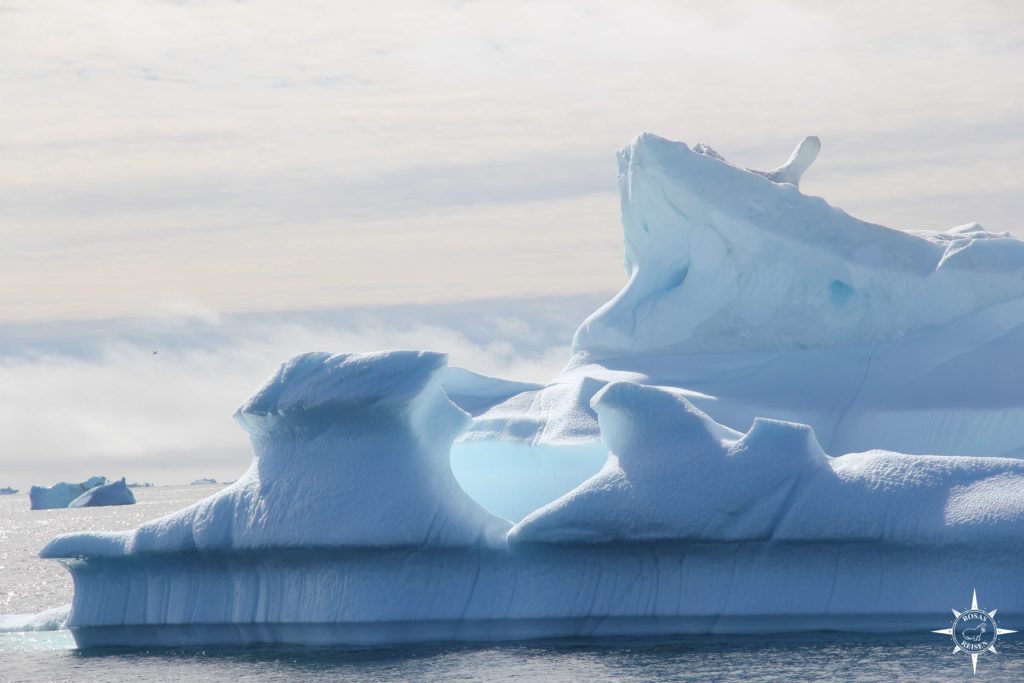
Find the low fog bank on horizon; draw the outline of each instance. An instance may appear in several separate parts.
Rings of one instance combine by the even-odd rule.
[[[351,352],[399,348],[428,349],[449,353],[449,364],[505,378],[547,381],[567,362],[572,333],[585,316],[610,297],[611,292],[571,297],[472,301],[432,306],[406,306],[234,315],[197,310],[187,315],[0,326],[0,431],[6,438],[0,457],[0,486],[28,487],[84,479],[95,474],[159,484],[186,484],[200,476],[232,481],[248,467],[252,455],[246,434],[230,418],[235,409],[259,388],[280,362],[305,351]]]

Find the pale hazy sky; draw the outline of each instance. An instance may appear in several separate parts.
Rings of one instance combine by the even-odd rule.
[[[1024,197],[1024,4],[1017,2],[621,2],[182,2],[25,0],[0,4],[0,186],[2,190],[0,320],[91,318],[199,308],[225,312],[613,290],[622,280],[613,152],[642,130],[713,146],[738,164],[777,166],[803,134],[820,135],[825,150],[803,186],[860,217],[900,227],[943,228],[977,219],[994,230],[1018,230]]]
[[[563,362],[573,325],[623,282],[614,151],[642,131],[711,145],[737,164],[769,168],[782,162],[802,135],[819,135],[824,151],[801,185],[859,217],[897,227],[943,229],[978,219],[990,230],[1024,231],[1024,2],[957,1],[537,2],[202,2],[21,0],[0,3],[0,433],[0,486],[99,474],[184,481],[197,476],[235,477],[250,458],[243,434],[227,418],[279,361],[298,351],[427,345],[476,370],[543,381]],[[277,313],[316,309],[336,313],[280,319]],[[351,306],[389,307],[356,315]]]

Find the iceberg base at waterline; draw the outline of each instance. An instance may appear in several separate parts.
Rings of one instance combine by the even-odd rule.
[[[938,625],[967,588],[977,588],[1007,616],[1024,615],[1024,599],[1016,569],[1024,558],[1024,462],[1012,459],[910,456],[884,452],[828,457],[808,426],[760,419],[744,434],[719,425],[676,390],[615,381],[591,399],[609,455],[599,474],[514,525],[485,511],[457,486],[448,461],[451,444],[470,420],[441,389],[445,358],[437,353],[404,351],[372,354],[306,354],[287,362],[235,416],[252,436],[254,464],[239,481],[190,507],[127,532],[73,534],[55,538],[40,555],[61,560],[74,575],[75,593],[68,625],[80,647],[284,642],[358,645],[441,640],[493,640],[586,635],[773,632],[828,629],[885,632]]]
[[[1024,549],[982,553],[970,546],[927,549],[872,544],[726,542],[714,543],[616,545],[596,548],[434,549],[262,552],[231,556],[217,554],[142,558],[99,558],[68,562],[75,577],[76,598],[69,626],[79,647],[275,643],[364,645],[443,640],[482,641],[581,636],[799,632],[825,630],[868,632],[926,631],[945,623],[950,605],[962,603],[964,586],[982,585],[987,604],[997,605],[1005,623],[1024,622],[1024,605],[1015,569],[1024,559]]]

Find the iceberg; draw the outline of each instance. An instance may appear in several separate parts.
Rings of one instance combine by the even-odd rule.
[[[74,483],[60,482],[50,487],[32,486],[29,493],[31,509],[35,510],[48,509],[67,508],[71,502],[89,490],[104,485],[108,483],[106,478],[101,476],[95,476],[81,483]]]
[[[713,421],[677,390],[625,382],[607,384],[592,400],[610,456],[601,471],[571,492],[526,517],[509,534],[510,541],[552,544],[666,542],[833,543],[944,549],[964,545],[998,556],[1003,545],[1024,545],[1024,460],[949,456],[919,456],[880,451],[828,457],[808,425],[758,418],[744,435]]]
[[[441,386],[445,361],[441,354],[408,351],[371,354],[306,354],[287,362],[235,416],[254,443],[254,463],[235,484],[190,507],[127,532],[70,534],[50,541],[40,556],[62,560],[74,575],[75,595],[68,624],[79,646],[278,642],[367,644],[448,639],[484,640],[555,636],[837,629],[900,630],[934,624],[971,580],[1010,614],[1024,614],[1024,595],[1017,588],[1016,565],[1024,556],[1024,461],[1001,458],[928,457],[877,452],[828,458],[807,426],[762,419],[743,435],[715,422],[675,390],[622,382],[609,384],[592,400],[609,454],[601,473],[514,526],[484,510],[457,486],[448,462],[449,447],[470,418],[449,400]]]
[[[18,493],[18,489],[10,487],[0,488],[0,495],[12,495]]]
[[[117,481],[92,488],[73,500],[67,507],[72,508],[129,505],[134,505],[136,501],[133,494],[127,485],[125,478]]]
[[[191,485],[215,485],[218,483],[216,479],[210,478],[201,478],[191,482]]]
[[[457,383],[449,395],[475,419],[454,450],[456,475],[486,508],[516,519],[551,500],[528,494],[547,481],[527,458],[500,458],[489,467],[491,480],[518,482],[524,497],[510,505],[508,490],[478,485],[479,471],[488,469],[488,444],[561,458],[577,467],[564,475],[579,483],[600,469],[603,459],[593,452],[601,433],[589,400],[607,383],[621,380],[684,389],[689,400],[721,424],[744,433],[758,416],[811,425],[826,452],[843,453],[881,449],[914,454],[1024,457],[1024,243],[1006,233],[986,232],[977,222],[945,231],[901,231],[865,222],[800,191],[797,184],[822,145],[815,137],[803,141],[787,164],[773,171],[755,171],[732,164],[705,144],[689,145],[644,133],[617,154],[627,282],[621,291],[579,325],[566,369],[546,384],[509,395],[505,383],[479,380],[468,398]]]
[[[445,355],[426,351],[300,355],[282,364],[234,417],[250,437],[254,458],[244,475],[201,502],[128,531],[74,533],[54,538],[39,555],[62,562],[74,577],[75,593],[67,625],[80,647],[279,642],[358,645],[439,640],[495,640],[566,636],[749,633],[821,630],[888,632],[934,628],[971,587],[983,592],[1009,619],[1024,619],[1024,598],[1015,569],[1024,558],[1024,459],[1018,459],[1024,435],[1017,378],[1024,315],[1021,242],[971,226],[944,233],[911,234],[861,222],[797,188],[821,147],[817,138],[805,139],[784,166],[765,172],[739,168],[711,149],[642,135],[618,155],[629,282],[621,293],[581,324],[566,371],[547,384],[515,382],[448,367]]]

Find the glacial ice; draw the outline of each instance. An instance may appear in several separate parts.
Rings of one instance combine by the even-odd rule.
[[[808,425],[758,418],[744,435],[716,423],[674,389],[614,381],[592,399],[610,455],[602,470],[576,489],[526,517],[509,533],[509,541],[555,543],[614,543],[679,541],[884,543],[933,547],[960,543],[981,547],[1024,541],[1024,460],[949,456],[916,456],[880,451],[827,457]]]
[[[448,367],[442,353],[304,354],[286,362],[234,416],[253,442],[254,462],[239,480],[188,508],[126,532],[73,534],[54,538],[40,554],[67,564],[76,584],[68,625],[80,646],[279,642],[368,644],[429,640],[482,640],[581,635],[771,632],[827,629],[883,632],[934,628],[971,587],[986,595],[1007,619],[1024,619],[1024,598],[1015,569],[1024,558],[1024,460],[992,456],[1023,455],[1024,252],[1019,241],[972,225],[941,233],[910,234],[859,221],[797,189],[821,144],[805,139],[784,166],[764,172],[735,167],[711,149],[642,135],[618,155],[628,281],[623,291],[581,324],[567,369],[547,385],[513,382]]]
[[[124,476],[122,479],[117,481],[92,488],[73,500],[67,507],[71,508],[128,505],[136,504],[136,501],[133,494],[127,485]]]
[[[235,420],[249,433],[255,454],[252,465],[235,483],[172,515],[149,522],[130,532],[57,538],[45,552],[69,557],[82,552],[81,542],[89,544],[84,554],[121,556],[160,552],[228,551],[259,548],[457,546],[500,542],[510,525],[483,510],[459,488],[448,463],[450,444],[470,419],[447,399],[439,383],[447,360],[442,353],[397,351],[373,354],[306,353],[282,364],[264,386],[235,413]]]
[[[89,490],[107,484],[107,479],[102,476],[94,476],[83,482],[79,483],[60,482],[50,487],[32,486],[29,493],[31,509],[36,510],[46,509],[67,508],[71,502]]]
[[[607,382],[626,381],[680,388],[692,403],[723,425],[745,433],[758,416],[811,425],[826,452],[843,453],[882,449],[906,453],[1024,457],[1024,249],[1024,243],[1005,233],[989,233],[976,223],[940,232],[905,232],[863,222],[817,198],[802,194],[795,185],[821,146],[814,137],[803,141],[785,166],[766,172],[741,169],[705,145],[689,146],[644,133],[618,153],[626,277],[624,289],[580,324],[567,367],[545,386],[509,395],[502,384],[490,392],[481,380],[469,404],[455,391],[451,398],[475,417],[456,447],[453,465],[460,482],[487,466],[480,443],[515,443],[535,452],[570,454],[599,442],[598,421],[588,402]],[[508,490],[490,488],[473,494],[487,509],[509,513],[547,503],[525,493],[522,501],[510,501]],[[538,485],[529,465],[501,461],[491,479],[521,481],[524,493]],[[579,483],[600,469],[602,460],[578,458],[576,472],[565,475]]]

